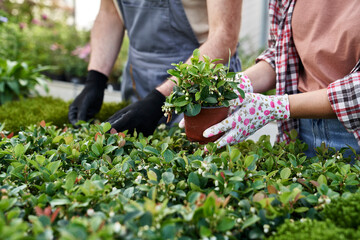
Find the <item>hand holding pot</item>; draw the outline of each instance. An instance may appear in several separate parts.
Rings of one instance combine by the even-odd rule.
[[[244,93],[252,93],[253,91],[253,87],[251,81],[247,75],[243,72],[237,72],[235,76],[235,81],[238,82],[238,87],[244,91]],[[235,88],[234,92],[238,95],[238,98],[230,101],[230,106],[229,115],[240,105],[243,100],[243,99],[238,91]],[[182,128],[186,127],[185,126],[185,122],[184,117],[179,123],[179,127]]]
[[[216,141],[218,148],[225,146],[227,144],[233,144],[242,141],[259,129],[268,123],[274,120],[281,120],[288,119],[290,116],[288,95],[278,96],[267,96],[255,93],[246,93],[245,98],[240,101],[240,107],[231,115],[221,122],[207,129],[203,133],[204,137],[210,137],[222,133],[226,133]]]

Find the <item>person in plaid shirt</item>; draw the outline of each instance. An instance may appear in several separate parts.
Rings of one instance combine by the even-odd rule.
[[[307,156],[315,156],[315,150],[322,142],[339,150],[343,147],[350,146],[360,153],[360,60],[360,21],[358,17],[360,12],[360,6],[357,0],[340,1],[334,0],[321,1],[301,0],[269,0],[270,29],[269,46],[257,59],[257,63],[245,71],[237,74],[237,79],[246,93],[244,98],[240,98],[233,104],[238,105],[238,109],[222,122],[205,130],[204,136],[207,137],[224,132],[225,134],[217,141],[218,147],[242,141],[254,132],[272,120],[278,120],[278,141],[290,141],[288,134],[293,128],[299,132],[299,137],[309,145]],[[265,92],[276,87],[276,96],[265,96],[257,93]]]

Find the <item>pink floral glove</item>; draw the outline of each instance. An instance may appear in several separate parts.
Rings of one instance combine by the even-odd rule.
[[[235,76],[235,81],[239,83],[239,88],[243,90],[246,93],[252,93],[253,91],[252,83],[251,82],[249,78],[246,74],[242,72],[238,72]],[[236,99],[230,101],[230,106],[229,115],[241,104],[242,100],[242,98],[237,90],[235,90],[235,92],[239,97]],[[182,128],[186,127],[185,126],[185,123],[184,118],[179,122],[179,127]]]
[[[259,129],[268,123],[274,120],[282,120],[290,118],[288,95],[276,96],[267,96],[255,93],[246,93],[244,99],[239,100],[240,107],[231,115],[221,122],[205,130],[203,134],[204,137],[210,137],[217,134],[225,132],[223,136],[216,141],[218,148],[225,146],[227,144],[233,144],[242,141]]]

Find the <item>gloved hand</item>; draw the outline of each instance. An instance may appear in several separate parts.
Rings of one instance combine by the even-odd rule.
[[[112,127],[119,131],[129,130],[128,133],[133,133],[135,128],[138,132],[142,132],[146,136],[151,135],[154,131],[157,126],[159,121],[164,114],[161,108],[165,101],[165,96],[155,89],[148,94],[145,98],[134,103],[120,110],[113,115],[106,121],[110,123]]]
[[[235,81],[239,83],[238,86],[241,89],[246,93],[252,93],[253,91],[253,87],[251,81],[248,76],[245,73],[241,72],[237,72],[235,76]],[[238,96],[238,98],[230,101],[230,105],[229,114],[230,114],[242,103],[243,99],[240,94],[236,89],[235,92]],[[186,127],[185,126],[185,123],[184,118],[179,122],[179,127],[182,128]]]
[[[79,127],[75,124],[80,120],[88,121],[93,118],[100,110],[103,102],[104,92],[108,78],[103,74],[99,72],[91,69],[88,73],[87,78],[84,89],[82,91],[75,99],[69,107],[68,118],[70,122],[74,127]]]
[[[223,136],[216,141],[218,148],[225,146],[227,144],[233,144],[242,141],[259,129],[268,123],[274,120],[281,120],[288,119],[290,116],[288,95],[276,96],[267,96],[255,93],[246,93],[245,97],[237,110],[223,121],[205,130],[203,134],[204,137],[210,137],[217,134],[225,132]]]

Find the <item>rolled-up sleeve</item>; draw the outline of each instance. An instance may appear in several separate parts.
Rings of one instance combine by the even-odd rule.
[[[328,97],[332,107],[338,118],[340,122],[344,125],[348,132],[353,133],[358,142],[360,147],[360,72],[356,72],[349,75],[342,79],[336,81],[330,84],[327,89]]]

